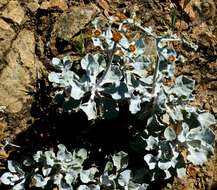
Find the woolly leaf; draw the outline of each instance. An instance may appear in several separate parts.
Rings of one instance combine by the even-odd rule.
[[[94,101],[90,100],[87,102],[82,104],[80,107],[81,110],[84,111],[88,118],[88,120],[93,120],[97,118],[96,107],[96,103]]]
[[[38,174],[35,174],[37,175],[34,175],[33,180],[34,182],[33,183],[35,187],[45,187],[46,186],[49,179],[49,178],[46,177],[45,179],[42,175]]]
[[[23,179],[23,180],[15,185],[12,189],[13,190],[24,190],[25,188],[25,179]]]
[[[91,168],[87,170],[82,170],[80,174],[80,178],[83,183],[95,182],[94,175],[95,177],[96,172],[97,172],[99,171],[95,168]]]
[[[12,185],[13,186],[19,179],[20,181],[20,177],[16,174],[13,174],[9,172],[5,172],[1,177],[2,178],[0,178],[2,183],[6,185]]]
[[[125,187],[127,187],[129,184],[131,177],[131,171],[129,170],[123,170],[125,171],[121,172],[118,178],[118,182],[120,186]]]
[[[112,158],[114,166],[116,167],[117,171],[122,170],[120,169],[125,169],[128,165],[128,154],[122,151],[119,152],[114,155],[113,156]]]
[[[176,134],[173,128],[169,127],[167,127],[164,132],[164,136],[166,140],[171,141],[176,139]]]

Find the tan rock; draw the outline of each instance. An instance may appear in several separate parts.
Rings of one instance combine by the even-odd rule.
[[[0,0],[0,8],[7,4],[8,2],[8,0]]]
[[[25,13],[23,9],[20,5],[18,1],[15,1],[13,0],[9,2],[6,7],[2,13],[2,17],[9,19],[10,19],[14,22],[20,24],[21,24],[24,18],[25,14]]]
[[[34,33],[31,31],[24,29],[18,34],[17,38],[14,42],[13,44],[13,48],[19,53],[21,61],[24,64],[22,65],[31,69],[35,66],[34,64],[35,60],[34,59],[35,54],[34,56],[35,46],[35,40]]]
[[[36,12],[40,6],[37,2],[31,2],[27,4],[27,8],[32,12]]]
[[[92,20],[95,15],[97,11],[92,5],[83,7],[85,6],[80,7],[76,6],[77,7],[72,7],[69,13],[63,13],[56,22],[53,29],[51,34],[50,47],[53,54],[57,56],[58,54],[58,52],[56,48],[56,39],[59,38],[68,41],[73,37],[80,31]]]
[[[42,9],[57,8],[58,8],[62,10],[67,10],[68,8],[68,6],[65,0],[52,0],[46,1],[47,0],[43,1],[40,7]]]
[[[14,38],[15,34],[14,30],[11,28],[9,24],[4,21],[3,19],[0,19],[0,40],[1,38],[0,43],[0,57],[4,55],[3,54],[7,51],[7,49],[10,47],[12,39]]]
[[[186,4],[186,0],[181,0],[179,3],[181,7],[182,7],[186,14],[188,14],[188,15],[192,21],[195,20],[197,15],[196,14],[194,11],[193,6],[191,5],[196,4],[197,4],[199,0],[194,0],[191,2],[190,0],[190,2]]]
[[[6,106],[8,111],[14,113],[21,111],[23,102],[27,99],[27,96],[25,91],[27,86],[30,82],[30,77],[26,71],[22,66],[19,61],[19,54],[12,50],[11,50],[7,56],[6,60],[7,58],[8,65],[2,72],[0,78],[0,104]]]
[[[96,9],[93,8],[93,6],[87,6],[85,7],[72,7],[71,11],[68,13],[66,13],[62,14],[58,21],[55,24],[54,28],[53,33],[57,33],[57,35],[59,38],[66,39],[70,39],[77,33],[85,27],[85,25],[91,21],[96,12]]]
[[[12,48],[5,58],[8,64],[2,71],[0,77],[0,105],[6,106],[7,110],[12,113],[16,113],[22,110],[24,105],[31,97],[27,93],[29,88],[32,88],[31,84],[35,81],[36,75],[36,66],[39,71],[42,66],[41,62],[34,58],[35,52],[35,43],[34,32],[24,29],[18,35],[16,39],[12,44]]]

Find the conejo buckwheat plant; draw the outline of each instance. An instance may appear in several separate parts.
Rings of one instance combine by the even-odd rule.
[[[111,160],[107,163],[103,172],[94,167],[84,170],[82,164],[87,158],[87,151],[83,149],[72,153],[68,152],[63,145],[59,145],[57,155],[51,151],[42,152],[40,151],[35,154],[32,161],[23,163],[24,169],[13,161],[8,161],[9,172],[4,173],[1,178],[2,183],[14,186],[13,189],[21,189],[29,185],[41,188],[49,187],[55,184],[61,189],[74,189],[85,190],[112,189],[142,190],[149,188],[143,179],[148,175],[151,183],[161,177],[168,179],[175,175],[182,178],[186,173],[186,164],[202,165],[214,152],[213,144],[215,139],[213,131],[208,127],[216,122],[214,116],[207,112],[191,105],[194,98],[193,91],[196,82],[187,76],[174,77],[175,67],[178,57],[172,46],[174,42],[183,43],[176,35],[165,35],[159,36],[154,33],[151,28],[145,28],[138,22],[133,19],[128,19],[121,21],[111,17],[107,29],[102,31],[98,26],[97,19],[93,23],[95,32],[92,41],[99,51],[93,54],[88,54],[81,59],[79,69],[68,56],[62,60],[53,57],[52,63],[55,70],[48,75],[49,80],[57,90],[54,99],[64,112],[84,112],[88,120],[98,121],[118,117],[120,109],[123,103],[127,103],[129,112],[143,123],[143,129],[137,132],[130,144],[132,149],[138,156],[142,156],[147,169],[134,171],[129,169],[127,160],[128,154],[122,151],[113,155]],[[31,165],[32,171],[24,170]],[[184,150],[188,155],[182,154]]]

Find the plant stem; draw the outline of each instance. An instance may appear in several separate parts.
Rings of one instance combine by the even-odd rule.
[[[108,51],[107,57],[107,61],[105,62],[107,62],[107,66],[106,69],[101,77],[97,82],[96,87],[98,87],[102,81],[103,81],[111,67],[114,55],[115,50],[117,45],[117,41],[116,43],[115,41],[112,49],[109,53]]]
[[[153,78],[152,93],[154,96],[155,92],[155,91],[157,80],[159,68],[159,62],[160,64],[159,55],[157,52],[157,57],[154,73]]]

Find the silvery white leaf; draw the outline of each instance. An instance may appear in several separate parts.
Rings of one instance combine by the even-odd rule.
[[[37,151],[36,154],[35,153],[33,157],[34,161],[39,162],[40,162],[40,159],[43,159],[44,156],[42,151]]]
[[[92,37],[93,44],[95,47],[99,47],[103,50],[104,50],[102,42],[99,38]]]
[[[147,122],[147,128],[148,132],[152,134],[152,133],[154,134],[158,134],[164,130],[165,128],[164,124],[162,124],[159,120],[157,115],[155,114],[149,118]]]
[[[63,144],[59,144],[58,147],[57,158],[59,161],[63,161],[67,162],[71,160],[72,159],[72,155],[71,152],[69,152]]]
[[[62,68],[60,67],[63,67],[61,60],[58,58],[54,57],[52,60],[52,65],[57,68],[60,69]]]
[[[164,136],[166,140],[171,141],[175,140],[176,138],[176,134],[173,128],[169,127],[167,127],[164,132]]]
[[[23,165],[28,167],[34,164],[34,160],[30,159],[31,158],[27,158],[23,161]]]
[[[12,189],[13,190],[25,190],[25,179],[22,180],[22,181],[15,185]]]
[[[139,94],[138,96],[132,96],[130,100],[129,109],[132,114],[135,114],[141,110],[141,105],[140,107],[141,101]]]
[[[166,175],[164,179],[166,179],[164,180],[168,179],[172,177],[171,173],[167,170],[164,170],[164,172]]]
[[[24,173],[20,166],[20,164],[18,162],[10,160],[8,160],[7,163],[8,165],[7,166],[10,172],[14,173],[23,174]]]
[[[39,174],[35,174],[33,178],[34,182],[33,183],[35,187],[45,187],[46,186],[48,181],[49,181],[50,178],[46,177],[45,178],[41,175]]]
[[[59,173],[55,175],[54,174],[53,180],[53,184],[56,184],[58,187],[60,185],[63,178],[63,175]]]
[[[123,99],[129,97],[128,90],[126,86],[123,82],[118,81],[112,84],[108,84],[110,85],[106,87],[102,87],[102,88],[98,90],[101,92],[103,92],[112,96],[112,99],[117,100]]]
[[[84,111],[87,116],[88,120],[93,120],[97,118],[96,103],[94,101],[90,100],[89,101],[85,103],[80,106],[80,109]]]
[[[90,81],[92,85],[96,83],[96,80],[99,73],[103,71],[106,67],[106,63],[102,55],[97,54],[93,55],[91,54],[87,54],[81,61],[81,66],[86,72],[87,76],[88,76]]]
[[[187,135],[189,131],[189,128],[188,123],[187,125],[184,121],[182,124],[182,131],[181,131],[179,135],[178,133],[178,140],[181,142],[185,142],[187,139]]]
[[[117,170],[118,171],[121,169],[125,169],[128,165],[128,154],[122,151],[121,151],[117,153],[112,156],[113,163]]]
[[[123,46],[124,49],[128,49],[129,47],[129,43],[128,39],[124,36],[122,34],[122,37],[119,42],[120,47],[122,48]]]
[[[110,187],[114,186],[113,185],[113,182],[109,177],[107,173],[104,173],[104,174],[100,176],[100,183],[105,186]]]
[[[3,184],[8,185],[14,185],[19,179],[20,181],[20,177],[16,174],[13,174],[9,172],[5,172],[1,177],[0,179]]]
[[[60,82],[59,77],[60,79],[60,74],[55,72],[51,72],[50,74],[49,72],[48,79],[51,83],[52,82],[59,84]]]
[[[207,127],[216,123],[214,115],[211,114],[207,112],[203,112],[205,113],[200,113],[198,117],[199,122],[200,122],[202,127]]]
[[[91,184],[87,186],[91,189],[89,190],[100,190],[101,189],[99,185]]]
[[[125,187],[127,187],[129,184],[131,176],[131,170],[123,170],[125,171],[121,172],[118,178],[118,182],[120,186]]]
[[[195,165],[200,165],[204,164],[207,160],[207,152],[202,150],[199,150],[190,146],[188,146],[189,155],[188,153],[187,158],[187,160],[191,162]]]
[[[112,65],[114,66],[111,66],[105,77],[101,83],[100,82],[101,87],[103,84],[110,83],[114,83],[120,81],[123,76],[122,77],[122,73],[118,66]]]
[[[50,166],[53,166],[54,164],[54,162],[56,158],[55,153],[52,151],[45,151],[44,155],[45,155],[46,160],[46,164]]]
[[[113,163],[109,161],[106,163],[106,165],[104,171],[105,172],[112,171],[113,169]]]
[[[172,167],[172,162],[171,161],[163,162],[159,161],[158,163],[158,167],[163,170],[167,170]]]
[[[87,159],[87,151],[85,149],[81,149],[77,152],[76,156],[81,158],[83,161]]]
[[[153,155],[151,154],[146,154],[144,157],[144,159],[148,165],[150,170],[154,169],[156,165],[156,161]]]
[[[80,178],[83,183],[95,182],[94,175],[95,177],[96,172],[97,172],[99,171],[95,168],[91,168],[87,170],[82,170],[80,173]]]
[[[184,178],[182,177],[186,176],[186,168],[178,168],[176,169],[177,175],[178,178]]]
[[[151,134],[147,139],[143,139],[146,141],[147,145],[145,149],[149,151],[152,150],[156,149],[158,146],[159,141],[158,137],[153,137]]]
[[[63,178],[58,186],[58,189],[61,190],[73,190],[73,188],[71,184],[67,184]]]
[[[50,173],[52,169],[51,167],[45,167],[47,166],[43,167],[42,168],[42,173],[44,177],[47,177]]]
[[[80,185],[78,188],[78,190],[90,190],[90,188],[86,185]]]
[[[129,183],[128,190],[147,190],[147,189],[149,185],[147,184],[141,184],[135,183],[131,181]]]
[[[100,190],[100,186],[99,185],[89,184],[91,185],[86,186],[88,185],[80,185],[78,188],[78,190]]]
[[[179,97],[186,96],[184,97],[190,98],[190,97],[195,85],[195,81],[185,76],[181,76],[183,75],[180,76],[176,78],[175,86],[170,89],[168,93],[172,93]]]
[[[74,173],[66,173],[65,178],[64,176],[65,181],[68,185],[72,185],[70,184],[75,183],[77,177],[76,172]]]
[[[83,84],[82,84],[79,82],[75,80],[71,80],[69,84],[70,84],[71,88],[71,97],[76,100],[79,100],[84,96],[85,92],[83,89],[84,88]]]

